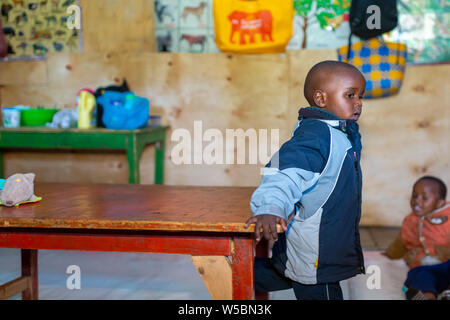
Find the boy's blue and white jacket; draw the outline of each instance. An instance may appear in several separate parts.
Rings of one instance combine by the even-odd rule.
[[[285,143],[273,157],[264,170],[260,186],[253,193],[250,204],[254,216],[262,214],[272,214],[289,221],[286,233],[279,235],[279,240],[275,242],[271,261],[276,269],[287,277],[303,284],[311,284],[337,282],[365,272],[358,227],[361,215],[361,194],[362,182],[359,162],[361,149],[360,136],[357,123],[351,120],[341,120],[333,114],[313,106],[299,110],[299,120],[294,128],[291,139]]]

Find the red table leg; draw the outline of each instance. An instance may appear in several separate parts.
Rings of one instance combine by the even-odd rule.
[[[21,249],[21,257],[22,277],[30,277],[30,281],[28,287],[22,294],[22,300],[38,300],[38,250],[34,249]]]
[[[254,258],[253,251],[253,242],[252,238],[236,237],[233,240],[234,244],[234,248],[232,252],[232,280],[233,292],[232,296],[233,300],[254,300],[253,275],[253,262]]]

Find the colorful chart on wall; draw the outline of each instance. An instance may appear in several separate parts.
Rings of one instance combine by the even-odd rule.
[[[294,0],[294,7],[295,11],[294,22],[294,33],[287,47],[288,50],[303,49],[336,49],[348,43],[348,38],[350,33],[349,18],[349,11],[351,4],[351,0]]]
[[[4,33],[8,46],[9,53],[7,59],[15,60],[20,59],[26,60],[44,56],[51,52],[69,52],[67,53],[79,52],[81,45],[81,29],[74,28],[70,29],[67,22],[74,19],[75,12],[71,11],[68,12],[68,8],[73,5],[80,7],[78,0],[1,0],[1,19]]]
[[[155,0],[155,23],[157,46],[159,52],[196,52],[200,53],[207,52],[220,52],[215,43],[212,7],[212,0]]]
[[[399,25],[387,38],[392,41],[400,41],[406,43],[408,52],[407,61],[408,64],[418,64],[429,63],[450,62],[450,2],[446,0],[398,0],[399,21]]]

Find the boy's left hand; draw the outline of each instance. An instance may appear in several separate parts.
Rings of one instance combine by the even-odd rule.
[[[276,241],[278,240],[277,228],[277,224],[280,224],[284,232],[287,230],[287,225],[286,220],[283,219],[274,215],[268,214],[262,214],[257,216],[252,217],[247,220],[244,227],[247,228],[252,224],[255,223],[255,233],[256,243],[260,242],[261,236],[261,230],[262,228],[264,238],[269,241],[273,240]]]

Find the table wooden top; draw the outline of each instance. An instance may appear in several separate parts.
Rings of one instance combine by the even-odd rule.
[[[78,184],[56,183],[40,183],[35,185],[35,194],[43,199],[38,203],[21,205],[17,207],[8,207],[0,206],[0,232],[2,227],[29,228],[107,229],[112,230],[160,230],[226,232],[254,232],[254,225],[245,230],[244,224],[251,215],[249,203],[255,187],[209,187],[187,186],[109,184]]]

